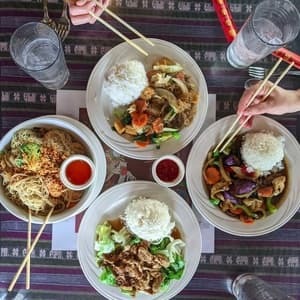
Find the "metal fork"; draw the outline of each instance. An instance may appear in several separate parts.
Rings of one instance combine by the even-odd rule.
[[[56,32],[63,42],[69,33],[71,26],[70,21],[68,17],[67,10],[68,7],[67,0],[63,0],[63,7],[62,14],[60,18],[56,20],[56,25],[57,29]]]
[[[48,5],[48,0],[43,0],[43,9],[44,15],[42,21],[41,19],[41,23],[43,23],[47,25],[52,28],[52,29],[56,31],[56,22],[49,17],[47,3]]]
[[[253,77],[261,80],[264,79],[267,74],[269,70],[265,68],[261,67],[253,66],[249,66],[248,69],[248,73],[250,77]],[[300,71],[298,70],[290,70],[292,71],[288,71],[287,75],[291,75],[300,76]],[[272,75],[273,76],[280,76],[281,74],[281,72],[277,72]]]

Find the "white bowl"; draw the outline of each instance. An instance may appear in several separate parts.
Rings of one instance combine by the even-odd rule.
[[[208,103],[208,94],[206,82],[203,74],[198,65],[188,53],[174,44],[169,42],[157,39],[151,39],[155,45],[154,47],[150,46],[141,39],[136,39],[132,41],[140,46],[150,54],[147,57],[135,50],[127,43],[122,43],[113,48],[101,58],[94,68],[90,76],[87,87],[86,100],[86,104],[89,118],[94,129],[104,143],[117,152],[131,158],[143,160],[153,160],[168,154],[173,154],[179,151],[189,144],[196,136],[200,130],[204,122],[207,111]],[[182,65],[186,73],[190,75],[199,91],[199,98],[197,112],[192,123],[187,127],[180,131],[181,138],[177,140],[171,139],[163,143],[158,150],[155,145],[150,145],[144,148],[140,148],[112,130],[112,123],[113,109],[110,98],[103,90],[103,84],[106,72],[117,63],[121,63],[125,61],[134,59],[140,61],[144,64],[146,71],[150,69],[153,62],[162,56],[166,56]]]
[[[168,188],[162,187],[155,183],[147,181],[132,181],[117,185],[107,190],[98,197],[88,209],[85,213],[80,225],[77,242],[78,258],[82,269],[86,277],[92,286],[101,294],[108,299],[115,300],[127,299],[144,300],[156,300],[160,299],[167,300],[174,297],[189,283],[197,269],[201,255],[202,245],[201,234],[198,221],[189,205],[175,192]],[[184,250],[185,269],[181,280],[173,280],[169,287],[166,291],[153,295],[138,293],[136,297],[132,298],[121,293],[120,288],[106,285],[100,282],[98,278],[101,272],[96,263],[94,245],[96,228],[99,223],[103,223],[106,220],[113,220],[119,217],[124,211],[131,200],[140,196],[160,200],[168,205],[171,216],[180,232],[186,245]]]
[[[60,178],[63,184],[68,188],[72,190],[78,191],[83,190],[89,187],[93,182],[95,178],[95,166],[91,159],[88,157],[84,155],[74,154],[76,155],[72,155],[62,162],[60,169]],[[73,184],[68,178],[66,173],[67,169],[68,166],[75,161],[83,161],[89,165],[91,171],[91,175],[89,179],[83,184],[79,185]]]
[[[185,172],[185,168],[183,163],[180,158],[179,158],[175,155],[165,155],[154,161],[152,165],[152,175],[154,180],[159,184],[165,187],[171,187],[175,186],[181,182],[184,177]],[[157,167],[159,163],[167,159],[174,161],[178,167],[178,175],[174,180],[170,181],[164,181],[160,179],[157,173]]]
[[[97,138],[90,129],[78,121],[65,116],[49,115],[25,121],[16,126],[4,135],[0,142],[0,151],[6,148],[9,144],[15,132],[21,129],[37,127],[56,128],[65,130],[71,134],[75,139],[79,141],[88,149],[90,158],[95,163],[95,180],[84,192],[80,201],[73,207],[65,210],[60,213],[51,216],[48,223],[55,223],[64,220],[81,212],[87,208],[100,192],[104,183],[106,175],[106,158],[101,144]],[[0,186],[0,202],[7,210],[17,217],[25,221],[28,221],[28,214],[26,211],[9,200],[5,194],[2,184]],[[36,216],[32,216],[32,222],[40,224],[44,221],[43,217]]]
[[[272,119],[262,116],[256,116],[251,129],[243,129],[241,133],[252,131],[268,130],[285,137],[285,157],[288,167],[288,183],[287,190],[284,196],[285,198],[277,212],[265,218],[257,220],[252,224],[246,224],[223,213],[218,207],[214,207],[209,201],[209,196],[204,182],[202,176],[202,170],[208,153],[210,149],[218,144],[232,124],[236,120],[236,115],[223,118],[213,124],[203,132],[194,144],[188,158],[186,170],[186,178],[188,191],[197,210],[212,224],[219,229],[228,233],[239,236],[257,236],[269,233],[281,227],[291,219],[300,207],[299,195],[300,193],[300,186],[298,182],[300,166],[300,146],[295,138],[284,126]]]

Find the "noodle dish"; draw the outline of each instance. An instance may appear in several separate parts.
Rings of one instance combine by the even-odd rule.
[[[78,213],[99,193],[106,175],[106,163],[105,156],[100,144],[96,138],[86,126],[75,120],[60,116],[46,116],[26,121],[18,125],[6,134],[1,141],[0,164],[1,202],[10,212],[23,219],[27,219],[29,209],[32,214],[32,221],[39,223],[53,209],[50,222],[59,221]],[[80,190],[64,185],[61,178],[62,164],[73,157],[83,157],[90,160],[96,166],[91,178],[98,180],[97,184],[93,182]],[[82,162],[78,160],[73,165],[69,164],[66,170],[66,175],[76,183],[82,184],[82,180],[86,180],[86,175],[91,174],[82,172]]]

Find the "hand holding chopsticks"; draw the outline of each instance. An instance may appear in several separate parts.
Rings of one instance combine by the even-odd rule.
[[[214,150],[214,152],[218,151],[223,152],[226,148],[239,132],[242,128],[249,120],[251,118],[250,114],[229,138],[228,137],[231,133],[243,115],[241,114],[240,113],[235,121],[228,130],[220,142],[216,147]],[[269,79],[275,71],[283,59],[279,59],[270,71],[266,77],[260,84],[248,102],[245,108],[249,107],[263,89],[267,83]],[[264,96],[263,100],[261,101],[264,101],[269,97],[272,92],[277,86],[279,83],[293,66],[294,64],[295,63],[291,63],[282,73],[275,83],[271,85],[270,89],[268,91]],[[226,139],[227,139],[226,143],[222,146],[222,145]]]
[[[77,1],[75,5],[73,0],[69,0],[70,12],[70,16],[73,24],[77,25],[82,24],[89,22],[92,23],[94,19],[98,21],[112,31],[129,44],[136,49],[145,56],[149,56],[147,52],[128,38],[117,29],[110,24],[102,18],[101,19],[100,15],[103,11],[107,13],[116,20],[151,46],[155,46],[153,42],[122,19],[109,9],[107,7],[110,1],[106,0],[98,1],[93,0],[91,1],[85,0]]]
[[[90,10],[89,14],[99,21],[101,23],[111,30],[128,43],[139,51],[146,56],[148,56],[148,53],[139,46],[134,43],[125,36],[115,28],[107,22],[101,18],[97,16],[92,12]],[[101,8],[111,16],[123,25],[141,38],[146,42],[152,46],[154,46],[154,43],[127,23],[106,7],[102,7],[100,3],[96,1],[96,5]]]
[[[52,214],[54,210],[54,206],[49,212],[44,221],[34,240],[26,254],[26,255],[23,260],[10,285],[8,289],[8,290],[10,293],[13,289],[21,273],[30,257],[30,256],[40,237]]]

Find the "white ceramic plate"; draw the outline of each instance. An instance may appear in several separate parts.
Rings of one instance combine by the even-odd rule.
[[[298,182],[300,166],[300,147],[297,141],[289,131],[279,123],[269,118],[262,116],[255,117],[251,131],[265,130],[269,130],[285,138],[285,157],[288,165],[289,179],[288,190],[286,194],[286,198],[276,213],[265,218],[256,221],[252,224],[245,224],[223,213],[218,207],[214,207],[209,201],[209,197],[202,176],[202,170],[208,151],[212,148],[217,145],[234,121],[237,116],[229,116],[219,120],[213,124],[203,132],[194,144],[189,155],[186,171],[186,177],[188,190],[194,204],[198,211],[212,224],[219,229],[228,233],[239,236],[257,236],[269,233],[279,228],[290,220],[298,210],[300,206],[299,196],[300,192],[300,186]],[[250,129],[243,129],[240,133],[248,131]]]
[[[192,141],[202,127],[206,115],[208,104],[208,94],[206,82],[202,72],[197,64],[187,52],[172,43],[157,39],[151,39],[155,44],[154,48],[140,39],[132,40],[149,53],[148,57],[141,54],[126,43],[120,44],[112,49],[100,59],[94,68],[90,76],[87,87],[86,104],[89,118],[94,129],[102,140],[110,147],[121,154],[135,159],[148,160],[155,159],[163,155],[176,153]],[[111,120],[113,107],[112,107],[110,98],[103,91],[103,83],[106,72],[113,66],[118,63],[133,59],[139,60],[144,64],[146,71],[150,69],[153,62],[162,56],[166,56],[181,64],[188,75],[191,76],[195,84],[199,89],[200,99],[197,113],[191,125],[181,131],[181,138],[178,140],[170,140],[162,144],[160,149],[156,149],[154,144],[144,148],[139,148],[133,143],[131,143],[112,130],[112,124]]]
[[[134,299],[139,300],[170,299],[180,292],[189,282],[192,278],[197,268],[200,258],[202,246],[199,224],[193,212],[186,202],[176,192],[152,182],[144,181],[133,181],[120,184],[111,188],[100,195],[87,210],[81,222],[77,242],[78,258],[83,271],[90,284],[101,294],[107,298],[115,300],[126,299],[132,299],[122,294],[119,288],[102,284],[98,279],[100,270],[96,264],[94,246],[96,225],[110,219],[116,219],[123,213],[125,208],[131,200],[139,196],[150,197],[164,202],[168,205],[171,215],[182,235],[182,238],[186,245],[184,252],[186,266],[183,276],[180,280],[174,280],[166,292],[153,295],[148,295],[139,293]]]
[[[83,211],[99,194],[103,186],[106,175],[106,158],[101,143],[92,131],[82,123],[68,117],[56,115],[49,115],[24,121],[12,129],[0,140],[0,151],[4,149],[10,142],[15,132],[21,129],[37,127],[58,128],[66,130],[74,137],[82,142],[89,151],[89,154],[96,167],[95,178],[94,182],[84,193],[79,203],[73,207],[65,210],[61,213],[51,216],[48,223],[53,223],[62,221]],[[26,211],[16,205],[5,196],[3,188],[1,183],[0,188],[0,202],[7,210],[17,217],[27,222],[28,218]],[[43,223],[43,218],[32,216],[32,223]]]

